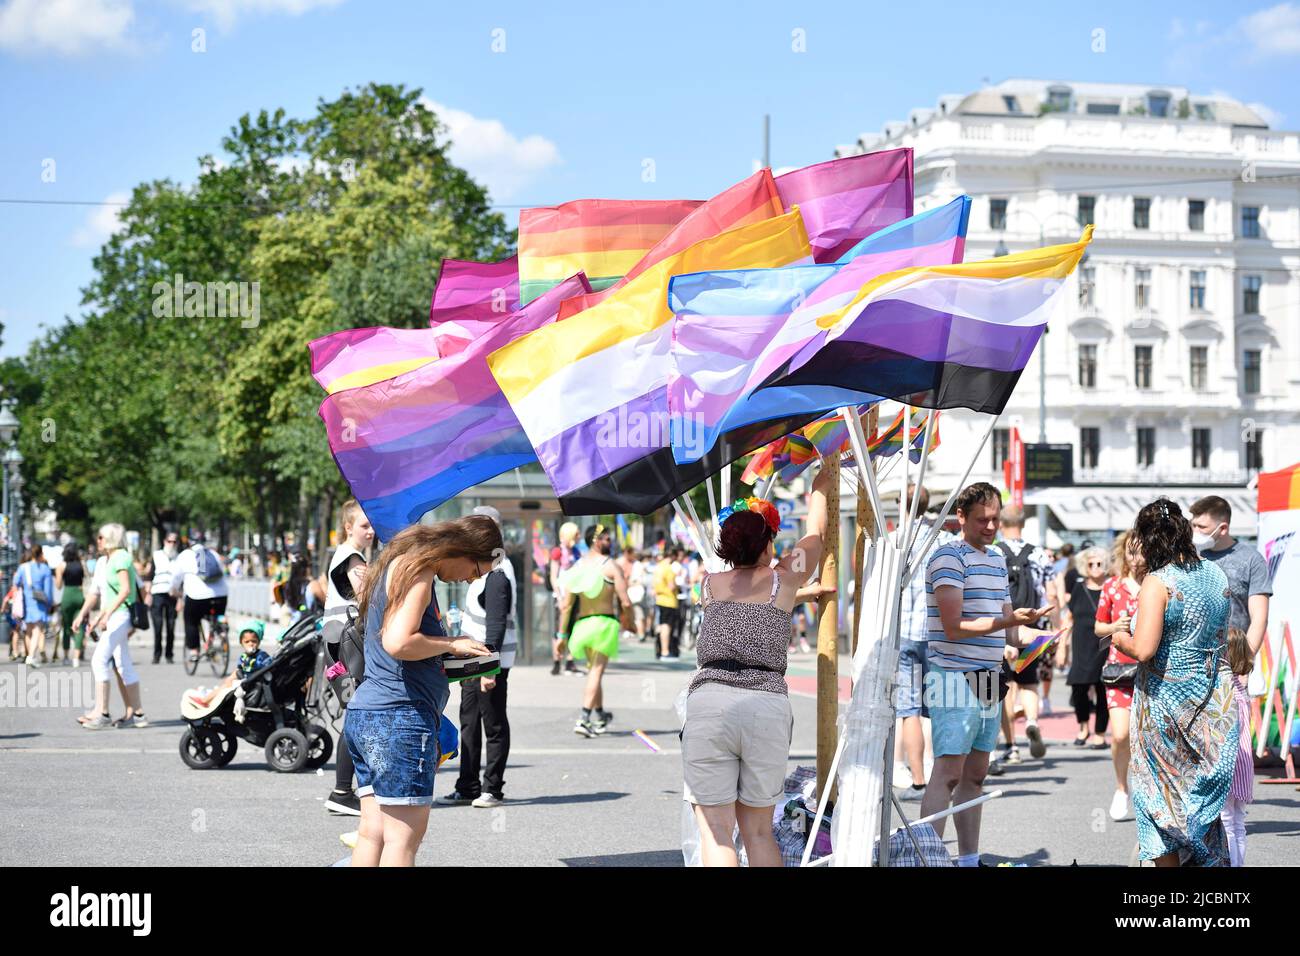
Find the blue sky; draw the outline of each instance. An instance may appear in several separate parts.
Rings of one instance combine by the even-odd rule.
[[[762,115],[772,114],[772,165],[793,167],[830,158],[834,147],[949,94],[1014,77],[1184,85],[1199,93],[1221,92],[1266,107],[1277,128],[1300,127],[1300,2],[1229,5],[1211,2],[1054,4],[710,3],[450,3],[395,0],[0,0],[0,199],[120,200],[136,183],[156,178],[193,179],[198,155],[219,152],[219,139],[242,113],[283,106],[290,115],[309,115],[317,99],[372,80],[418,87],[443,108],[456,140],[453,156],[492,188],[494,201],[510,206],[554,203],[581,197],[707,197],[749,173],[761,152]],[[0,356],[21,354],[42,325],[80,314],[80,290],[91,277],[91,259],[113,225],[112,206],[0,204],[0,320],[4,325]],[[1105,53],[1093,53],[1093,30],[1105,29]],[[205,53],[191,51],[195,29],[204,31]],[[41,180],[47,159],[55,160],[53,183]],[[654,161],[654,181],[642,178],[646,160]]]

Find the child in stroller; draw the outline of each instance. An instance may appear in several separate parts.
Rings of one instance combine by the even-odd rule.
[[[308,613],[281,635],[278,652],[257,667],[261,652],[253,657],[251,672],[240,668],[230,682],[206,697],[187,690],[181,699],[181,716],[188,723],[179,745],[181,758],[191,769],[214,769],[226,766],[234,757],[239,737],[265,749],[266,759],[271,768],[284,773],[322,767],[333,753],[333,739],[327,728],[320,700],[321,681],[314,679],[321,650],[318,613]]]
[[[218,696],[233,686],[234,682],[248,677],[271,661],[270,655],[259,649],[265,633],[264,622],[255,620],[244,627],[239,634],[239,643],[243,650],[235,669],[219,686],[206,694],[202,694],[196,691],[189,691],[189,700],[201,709],[206,710]]]

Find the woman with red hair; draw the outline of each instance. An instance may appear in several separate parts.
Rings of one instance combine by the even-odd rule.
[[[781,797],[793,727],[793,717],[784,678],[792,613],[800,586],[819,565],[827,519],[826,490],[831,478],[823,466],[813,484],[804,539],[777,563],[772,545],[780,526],[780,517],[771,502],[756,498],[741,499],[720,513],[718,554],[732,569],[706,576],[702,589],[703,615],[696,651],[700,669],[690,684],[682,742],[685,789],[699,823],[703,866],[738,866],[732,835],[738,824],[750,866],[782,866],[782,860],[772,832],[773,807]]]

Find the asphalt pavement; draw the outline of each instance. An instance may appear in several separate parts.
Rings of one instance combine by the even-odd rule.
[[[192,771],[179,758],[181,693],[198,683],[215,684],[214,674],[187,677],[179,664],[149,664],[151,639],[146,633],[132,644],[151,727],[88,732],[75,723],[93,686],[87,669],[52,668],[30,671],[17,664],[0,664],[0,792],[6,811],[0,865],[331,865],[347,855],[338,835],[355,827],[355,818],[333,816],[322,807],[333,782],[333,760],[320,772],[282,774],[269,770],[262,750],[241,742],[233,762],[222,770]],[[616,715],[608,734],[593,740],[573,734],[585,678],[551,674],[548,667],[518,667],[510,674],[511,758],[506,778],[506,803],[498,809],[435,806],[418,860],[421,865],[680,866],[682,813],[680,758],[674,702],[694,671],[689,654],[678,664],[654,662],[651,646],[631,640],[606,676],[605,707]],[[1127,866],[1137,840],[1133,820],[1113,823],[1106,814],[1114,784],[1108,753],[1076,749],[1057,739],[1043,760],[1029,760],[988,783],[1004,793],[984,807],[981,850],[987,863]],[[1248,818],[1248,864],[1293,864],[1300,842],[1300,794],[1295,786],[1258,783]],[[815,763],[814,698],[797,691],[791,695],[796,719],[790,766]],[[812,656],[794,654],[791,685],[814,670]],[[454,760],[438,771],[438,794],[452,790],[457,766]],[[1068,690],[1059,680],[1052,696],[1063,713]],[[458,694],[454,688],[447,713],[456,715]],[[915,817],[919,800],[903,805]],[[113,714],[122,712],[114,690]]]

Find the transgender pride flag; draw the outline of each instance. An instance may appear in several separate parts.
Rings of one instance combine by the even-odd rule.
[[[870,403],[886,397],[873,391],[808,385],[755,391],[774,372],[811,343],[823,340],[827,334],[817,320],[844,307],[858,295],[863,285],[882,275],[913,266],[961,261],[971,201],[964,195],[946,205],[881,229],[846,252],[839,263],[781,268],[724,271],[677,275],[670,285],[670,306],[676,317],[672,349],[675,371],[669,382],[668,403],[674,422],[673,456],[680,464],[694,461],[721,444],[721,458],[730,461],[754,447],[746,448],[760,423],[803,415],[810,421],[840,406]],[[703,440],[678,441],[683,434],[695,438],[703,431]]]

